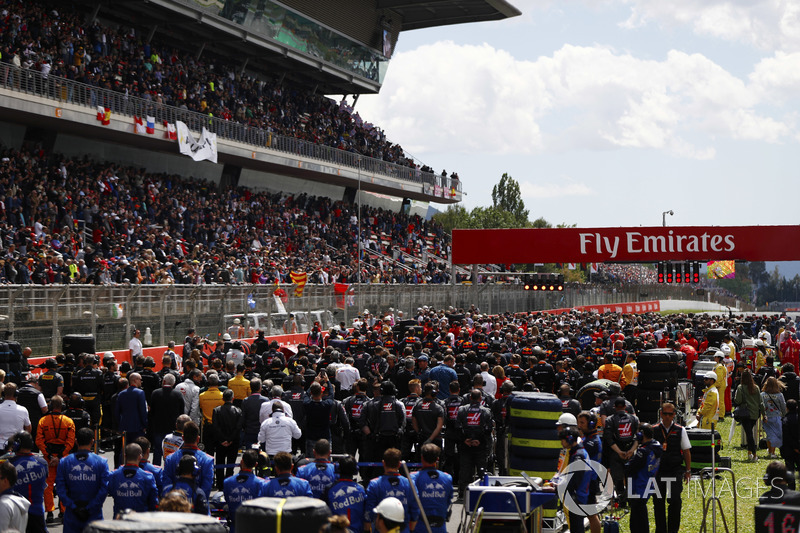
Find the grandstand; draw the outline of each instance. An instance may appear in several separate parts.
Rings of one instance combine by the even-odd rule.
[[[363,119],[343,97],[378,92],[400,32],[445,24],[495,20],[520,14],[509,3],[480,0],[433,2],[336,2],[335,7],[314,2],[198,2],[178,0],[147,2],[0,2],[3,43],[0,52],[0,133],[6,174],[16,177],[3,185],[3,246],[13,250],[0,271],[2,283],[141,283],[286,282],[289,269],[303,264],[316,281],[353,281],[360,263],[362,280],[377,282],[448,282],[449,238],[436,226],[424,220],[429,202],[454,203],[463,195],[457,175],[439,174],[413,160],[378,127]],[[173,133],[179,120],[197,135],[204,127],[216,134],[218,164],[197,163],[179,154]],[[362,238],[365,255],[357,262],[354,204],[365,205]],[[245,220],[238,220],[244,194],[251,210],[265,209],[260,218],[245,208]],[[208,214],[211,206],[228,221]],[[203,206],[191,201],[200,190]],[[342,94],[341,103],[323,95]]]
[[[2,51],[3,69],[0,120],[6,121],[0,141],[16,149],[24,142],[70,156],[87,154],[118,163],[143,165],[148,171],[176,171],[230,186],[301,191],[353,202],[357,188],[404,200],[406,210],[412,201],[453,203],[461,200],[461,185],[455,177],[438,175],[410,158],[380,130],[347,105],[321,96],[328,94],[355,95],[378,92],[393,48],[401,31],[438,25],[499,19],[520,14],[508,3],[471,0],[436,2],[337,2],[333,4],[297,1],[278,4],[270,1],[200,2],[179,0],[147,2],[76,2],[68,6],[55,2],[3,2],[4,34],[11,36]],[[167,126],[181,120],[197,133],[205,126],[218,136],[219,165],[192,165],[177,156],[175,142],[166,137]],[[134,133],[134,117],[155,119],[145,135]],[[103,126],[96,119],[97,107],[108,109],[109,123]],[[372,196],[374,204],[389,204]]]

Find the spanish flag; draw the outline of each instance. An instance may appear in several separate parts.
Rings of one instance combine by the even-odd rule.
[[[303,295],[304,288],[307,282],[308,277],[306,272],[299,273],[292,271],[290,273],[290,277],[292,281],[296,286],[294,291],[295,297],[302,297]]]

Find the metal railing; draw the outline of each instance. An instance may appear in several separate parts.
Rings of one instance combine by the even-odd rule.
[[[249,145],[318,160],[337,165],[361,169],[363,173],[379,175],[431,187],[441,187],[443,191],[455,190],[458,196],[461,192],[461,184],[459,180],[346,151],[292,137],[280,135],[260,128],[158,103],[151,100],[114,91],[51,75],[45,76],[40,72],[21,68],[5,63],[0,63],[0,87],[94,110],[100,106],[107,108],[115,115],[146,117],[153,116],[157,123],[169,123],[184,122],[191,131],[200,132],[204,127],[221,138]]]
[[[353,285],[354,294],[346,298],[348,305],[344,310],[336,310],[341,301],[331,285],[308,284],[302,297],[295,297],[291,284],[280,287],[286,293],[286,302],[277,303],[274,285],[125,285],[108,286],[76,285],[25,286],[13,285],[0,287],[0,338],[10,338],[32,348],[36,356],[59,353],[63,336],[69,334],[95,334],[98,351],[126,348],[133,329],[150,330],[153,345],[162,345],[171,340],[181,342],[188,328],[195,328],[199,335],[217,339],[230,324],[225,315],[259,313],[275,314],[325,309],[334,311],[336,321],[350,322],[353,317],[367,309],[376,316],[391,310],[403,310],[410,317],[420,306],[467,308],[474,303],[483,313],[517,312],[594,305],[608,305],[612,311],[617,309],[614,304],[652,300],[698,300],[691,288],[650,285],[613,285],[569,284],[563,292],[539,293],[524,290],[516,284],[456,285],[391,285],[375,284]],[[267,334],[283,333],[269,320]],[[719,298],[721,304],[743,307],[740,302]]]

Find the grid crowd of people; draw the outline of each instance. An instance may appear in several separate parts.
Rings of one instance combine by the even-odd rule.
[[[28,150],[3,150],[0,166],[0,283],[35,284],[68,283],[182,283],[290,283],[290,271],[308,272],[310,283],[352,282],[358,279],[357,236],[357,205],[306,195],[295,196],[233,188],[223,189],[212,183],[173,175],[146,173],[139,169]],[[449,237],[438,224],[420,217],[364,206],[361,211],[363,248],[375,253],[362,253],[362,282],[367,283],[444,283],[450,279],[442,258],[434,260],[434,253],[449,254]],[[395,249],[414,254],[402,267],[392,259]],[[419,256],[430,240],[436,244],[426,263]]]
[[[161,359],[160,371],[152,357],[137,356],[118,365],[113,353],[68,355],[48,359],[40,378],[5,384],[0,412],[0,444],[12,443],[11,461],[21,476],[0,470],[0,476],[27,497],[26,511],[41,528],[57,521],[54,494],[59,497],[66,532],[80,531],[86,522],[101,517],[105,496],[113,497],[115,514],[125,509],[153,510],[161,497],[161,508],[183,507],[205,515],[212,511],[214,490],[224,494],[231,520],[242,501],[261,496],[309,496],[324,500],[334,514],[347,517],[353,532],[378,519],[375,512],[390,493],[399,499],[395,520],[413,529],[422,510],[438,531],[446,531],[447,508],[482,471],[508,473],[505,442],[514,390],[556,393],[564,411],[556,424],[564,451],[572,460],[577,453],[608,464],[623,489],[625,472],[633,494],[653,476],[689,475],[691,459],[680,426],[664,452],[661,444],[672,438],[676,405],[664,402],[659,423],[652,426],[637,419],[637,358],[654,347],[674,350],[687,372],[709,348],[717,362],[714,370],[703,375],[706,385],[697,413],[702,425],[731,415],[731,399],[753,407],[751,418],[765,417],[769,447],[767,475],[774,478],[800,466],[794,446],[798,433],[797,405],[800,389],[796,369],[800,352],[795,323],[787,316],[737,316],[567,313],[556,315],[538,312],[489,316],[474,310],[418,308],[413,321],[397,321],[391,312],[359,322],[355,328],[333,328],[324,345],[299,345],[297,352],[287,351],[260,335],[249,348],[225,340],[203,351],[189,331],[181,359],[170,346]],[[666,527],[668,502],[670,531],[680,522],[680,490],[670,496],[654,497],[657,528]],[[576,391],[599,378],[611,381],[589,410],[575,400]],[[399,471],[401,461],[422,462],[422,471],[410,477],[420,490],[421,509]],[[114,447],[113,472],[104,458],[91,452],[98,424],[107,446]],[[647,496],[627,502],[619,490],[620,503],[646,521]],[[661,470],[645,468],[653,458],[660,459]],[[118,433],[124,432],[127,445],[123,448]],[[787,464],[776,462],[778,449]],[[142,489],[134,498],[131,483]],[[796,493],[781,493],[792,502]],[[637,427],[643,435],[636,446]]]

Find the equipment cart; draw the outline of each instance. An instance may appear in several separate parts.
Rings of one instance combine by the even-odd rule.
[[[521,533],[540,533],[561,531],[565,525],[563,514],[554,512],[555,517],[543,519],[543,504],[555,509],[557,493],[541,491],[535,481],[531,483],[519,476],[491,476],[487,475],[469,485],[465,497],[458,533]]]

